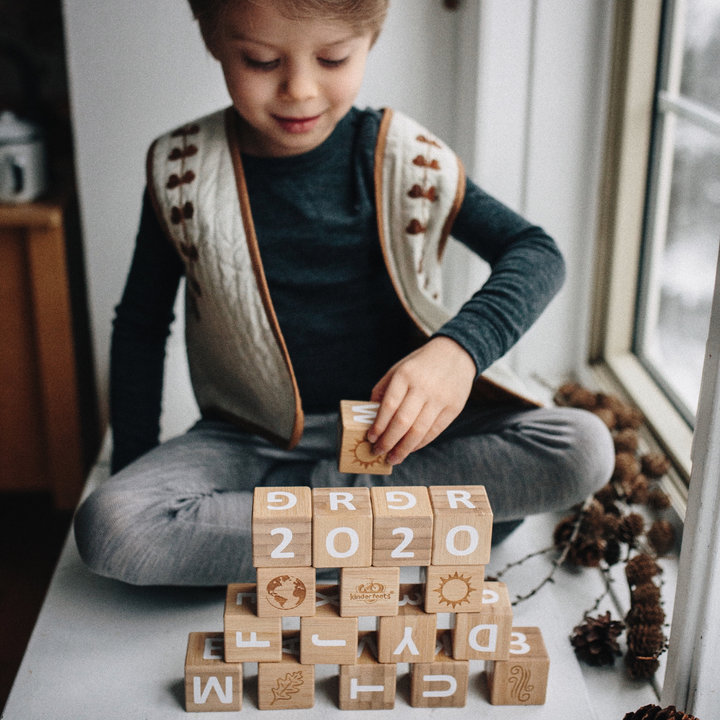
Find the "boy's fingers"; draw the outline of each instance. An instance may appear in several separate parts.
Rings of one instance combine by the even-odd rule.
[[[402,439],[414,424],[422,410],[425,403],[422,398],[408,394],[398,406],[386,427],[375,443],[373,449],[376,454],[381,454],[392,450]]]
[[[427,445],[435,439],[450,425],[457,415],[457,414],[451,411],[446,408],[436,417],[434,422],[422,440],[418,444],[414,450],[419,450]]]
[[[373,402],[380,402],[380,406],[375,421],[368,431],[367,436],[368,441],[373,444],[382,436],[404,398],[407,391],[407,386],[400,387],[400,383],[397,380],[393,383],[394,376],[392,370],[374,387],[371,397]]]
[[[436,416],[436,410],[431,409],[430,405],[425,405],[410,428],[401,439],[388,454],[388,461],[392,464],[400,464],[411,453],[416,450],[434,424]]]

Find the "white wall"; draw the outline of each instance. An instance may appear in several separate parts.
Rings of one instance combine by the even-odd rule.
[[[556,237],[568,261],[570,279],[564,291],[511,357],[516,368],[526,374],[538,373],[551,381],[571,371],[578,357],[585,324],[599,154],[610,0],[464,0],[456,13],[444,9],[442,0],[392,0],[389,22],[371,55],[358,106],[392,106],[413,116],[456,147],[471,174],[486,189],[545,228]],[[153,137],[173,126],[228,103],[219,69],[204,49],[184,0],[159,0],[141,5],[93,0],[64,0],[71,93],[96,364],[105,415],[109,339],[113,308],[119,300],[132,253],[144,178],[144,154]],[[187,386],[181,338],[175,336],[169,345],[166,436],[182,430],[196,411]],[[451,248],[446,276],[452,281],[449,300],[454,306],[484,278],[481,262],[469,262],[463,248]]]

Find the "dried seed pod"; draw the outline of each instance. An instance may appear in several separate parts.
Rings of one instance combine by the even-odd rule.
[[[631,592],[631,602],[633,606],[639,605],[652,606],[656,606],[659,604],[661,595],[660,588],[650,581],[646,581],[637,585]]]
[[[579,660],[583,661],[592,666],[614,665],[615,656],[620,656],[621,652],[616,638],[622,633],[624,627],[622,622],[612,620],[609,611],[595,618],[587,617],[584,623],[575,627],[571,639],[571,643]]]
[[[612,566],[618,563],[621,557],[621,547],[619,542],[615,539],[610,539],[606,541],[604,553],[604,559],[608,566]]]
[[[670,461],[666,456],[661,453],[649,453],[642,456],[641,459],[642,470],[649,478],[659,478],[666,474],[669,470],[671,465]]]
[[[638,513],[631,513],[620,519],[617,535],[619,541],[626,543],[632,547],[636,546],[636,540],[644,532],[644,519]]]
[[[627,410],[629,406],[616,395],[610,395],[602,393],[598,393],[597,398],[597,402],[599,407],[605,408],[609,409],[615,413],[621,413]]]
[[[644,422],[644,417],[639,410],[628,405],[625,412],[616,413],[618,427],[622,429],[628,428],[637,430]]]
[[[646,534],[648,542],[658,555],[665,555],[674,547],[675,541],[675,532],[674,528],[670,522],[666,520],[655,520]]]
[[[568,516],[559,521],[554,530],[553,537],[554,544],[556,548],[561,549],[565,546],[570,539],[572,535],[578,516],[574,515],[575,516]]]
[[[584,510],[579,532],[586,536],[596,536],[601,535],[604,527],[605,510],[599,501],[594,498]]]
[[[649,605],[639,604],[633,606],[627,614],[625,620],[627,626],[648,625],[661,626],[665,620],[665,614],[662,608],[658,605]]]
[[[633,650],[628,650],[625,656],[625,664],[629,675],[631,679],[644,679],[651,678],[655,673],[659,667],[659,662],[656,658],[643,656],[638,656]]]
[[[599,501],[607,512],[610,505],[614,505],[619,496],[615,487],[612,483],[608,483],[594,494],[595,499]]]
[[[628,483],[635,479],[640,473],[641,468],[640,464],[633,454],[624,452],[616,454],[615,461],[615,466],[612,477],[612,481],[618,481],[622,483]]]
[[[639,439],[636,431],[627,427],[626,429],[621,430],[614,436],[614,443],[616,452],[627,452],[634,453],[637,451],[639,443]]]
[[[603,520],[603,537],[607,540],[616,539],[617,537],[621,521],[621,518],[613,514],[606,513]]]
[[[598,416],[601,420],[608,428],[609,430],[613,430],[617,424],[617,419],[615,413],[611,410],[607,408],[595,408],[592,412]]]
[[[597,398],[596,394],[581,386],[580,386],[574,390],[570,396],[568,404],[572,407],[588,410],[593,410],[597,405]]]
[[[577,566],[586,567],[598,567],[604,556],[604,545],[603,541],[596,539],[588,539],[578,534],[577,542],[571,545],[567,558],[569,563]]]
[[[626,489],[626,494],[627,502],[631,504],[636,504],[643,505],[647,502],[649,495],[649,484],[647,478],[642,474],[638,474],[628,485]]]
[[[661,654],[665,646],[666,639],[659,625],[633,625],[628,629],[627,636],[627,640],[628,648],[633,651],[639,656],[650,657],[656,657]]]
[[[671,504],[669,496],[664,492],[658,488],[653,488],[648,495],[647,506],[652,509],[660,511],[669,508]]]
[[[626,564],[625,571],[629,586],[638,586],[651,580],[655,575],[659,574],[663,571],[658,564],[647,554],[641,553],[630,559]]]

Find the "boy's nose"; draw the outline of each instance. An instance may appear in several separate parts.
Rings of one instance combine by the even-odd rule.
[[[317,96],[318,92],[316,82],[313,74],[306,69],[300,68],[290,68],[285,76],[282,89],[282,93],[289,99],[293,101],[303,101],[311,99]]]

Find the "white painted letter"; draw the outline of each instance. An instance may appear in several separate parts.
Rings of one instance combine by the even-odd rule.
[[[357,533],[354,529],[345,527],[338,527],[329,532],[326,539],[326,549],[329,555],[335,558],[345,558],[350,557],[356,553],[359,548],[359,537]],[[345,552],[340,552],[335,549],[335,539],[337,535],[342,533],[347,534],[350,538],[350,548]]]
[[[520,632],[511,632],[510,654],[525,654],[529,652],[531,648],[527,642],[527,638],[525,634]],[[517,646],[518,649],[513,649],[513,646]]]
[[[490,625],[489,624],[475,626],[471,631],[469,637],[469,643],[472,648],[479,652],[494,652],[496,649],[498,628],[496,624]],[[485,630],[489,630],[488,646],[480,646],[478,643],[477,637],[480,632]]]
[[[347,510],[357,510],[352,503],[353,498],[353,494],[349,492],[329,492],[330,508],[331,510],[335,511],[339,510],[339,506],[340,504],[344,505]]]
[[[469,491],[459,490],[447,490],[447,496],[451,509],[458,509],[458,502],[462,502],[467,508],[474,509],[475,505],[470,500],[471,494]]]
[[[267,509],[272,510],[286,510],[294,507],[297,503],[297,498],[294,494],[284,491],[274,491],[268,493],[267,498],[268,506],[267,504]],[[283,497],[287,501],[281,505],[272,505],[269,503],[283,503]]]
[[[223,692],[217,677],[212,676],[208,680],[204,689],[201,688],[201,677],[193,677],[193,698],[195,704],[205,704],[212,689],[215,689],[217,695],[220,702],[224,704],[230,704],[232,701],[232,676],[225,677],[225,692]]]
[[[379,407],[379,403],[368,403],[370,404],[356,405],[351,406],[351,410],[353,414],[353,421],[370,425],[375,419],[377,415],[377,411]]]
[[[216,659],[223,660],[224,657],[221,651],[223,647],[223,638],[206,638],[204,648],[203,659]]]
[[[358,680],[355,678],[351,678],[350,697],[352,699],[357,699],[358,693],[363,692],[383,692],[385,688],[384,689],[384,685],[367,685],[363,686],[358,684]]]
[[[346,646],[346,640],[320,640],[319,635],[314,633],[311,637],[312,644],[319,647],[342,647]]]
[[[454,694],[457,689],[457,682],[454,676],[450,675],[423,675],[423,681],[428,682],[444,682],[448,684],[448,687],[444,690],[438,690],[432,691],[428,690],[423,692],[423,697],[448,697]]]
[[[408,648],[412,655],[418,655],[420,654],[412,638],[412,627],[405,627],[404,632],[404,636],[401,642],[392,654],[395,655],[401,654],[405,648]]]
[[[242,632],[238,631],[236,634],[236,646],[239,648],[253,648],[270,647],[270,641],[257,641],[257,632],[250,632],[250,641],[243,641],[242,636]]]
[[[392,509],[404,510],[413,508],[417,502],[416,497],[411,493],[403,491],[388,491],[386,494],[386,499],[389,507]],[[402,502],[405,500],[404,504],[397,504]]]
[[[479,544],[479,536],[477,531],[473,526],[461,525],[453,528],[449,531],[446,537],[446,548],[449,553],[456,556],[465,556],[469,555],[476,550]],[[455,544],[455,536],[460,532],[467,532],[470,536],[470,542],[468,546],[465,550],[459,550]]]

